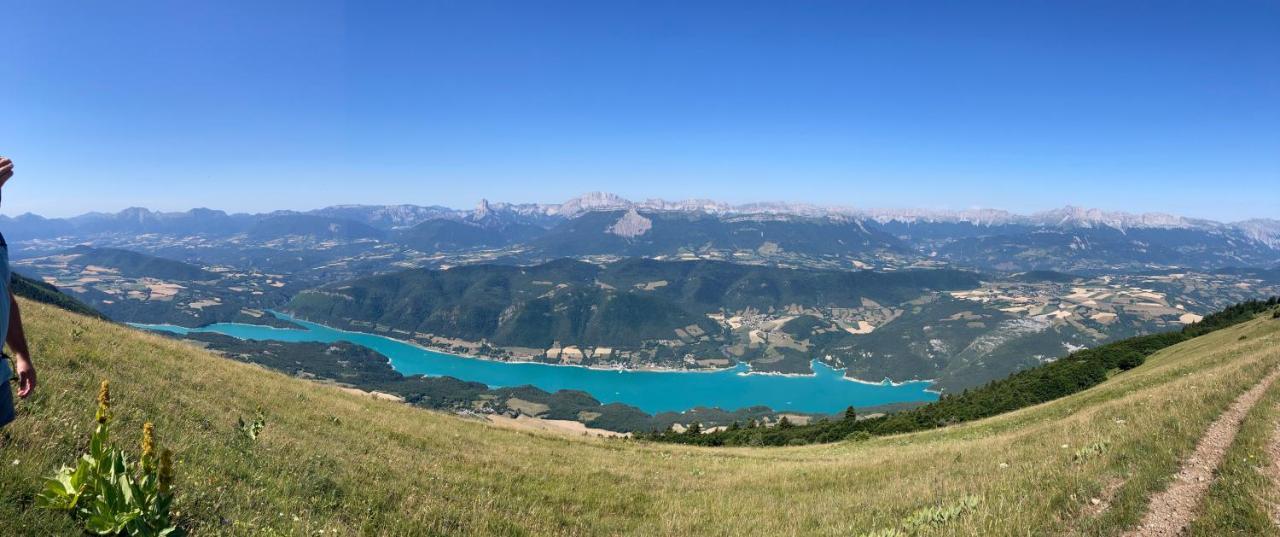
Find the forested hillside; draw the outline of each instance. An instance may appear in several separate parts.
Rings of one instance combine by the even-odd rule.
[[[402,331],[402,336],[427,335],[484,342],[492,346],[543,350],[553,347],[608,348],[610,353],[592,353],[611,360],[623,359],[627,351],[634,360],[680,364],[683,357],[724,360],[720,346],[746,340],[737,355],[766,369],[808,371],[810,358],[799,351],[803,344],[771,350],[756,343],[746,327],[740,331],[731,323],[714,320],[763,312],[782,314],[786,310],[860,308],[868,301],[894,304],[916,298],[931,291],[974,288],[979,282],[976,274],[949,270],[909,270],[885,273],[788,269],[707,261],[677,262],[633,259],[600,265],[566,259],[533,266],[473,265],[443,270],[411,270],[329,285],[297,294],[286,309],[304,318],[340,327]]]

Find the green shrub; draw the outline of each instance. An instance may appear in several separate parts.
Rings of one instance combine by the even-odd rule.
[[[259,435],[266,425],[264,413],[259,407],[255,417],[251,422],[247,422],[241,417],[237,417],[237,429],[243,439],[250,441],[256,441]]]
[[[35,499],[36,507],[67,512],[89,533],[101,535],[126,535],[143,537],[179,535],[182,531],[171,523],[169,513],[172,500],[172,453],[166,449],[157,454],[154,427],[150,422],[144,424],[140,459],[135,466],[124,451],[112,445],[109,436],[110,406],[109,383],[103,380],[99,391],[95,430],[90,437],[89,452],[81,456],[74,468],[65,465],[46,480],[44,488]]]
[[[1145,360],[1145,356],[1136,351],[1129,351],[1121,356],[1117,361],[1117,367],[1122,371],[1127,371],[1137,367],[1143,364]]]
[[[850,441],[859,442],[868,440],[872,438],[872,434],[870,432],[863,430],[853,432],[845,436],[845,441]]]

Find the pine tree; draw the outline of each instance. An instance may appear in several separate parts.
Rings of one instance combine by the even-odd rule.
[[[844,415],[844,419],[851,421],[856,420],[856,412],[854,406],[850,406],[845,409]]]

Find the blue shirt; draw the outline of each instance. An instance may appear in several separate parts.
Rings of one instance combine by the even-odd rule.
[[[8,255],[7,244],[0,233],[0,347],[7,336],[11,304],[10,300],[11,272],[8,261]],[[10,384],[12,372],[7,360],[0,359],[0,428],[14,419],[15,415]]]
[[[11,303],[10,299],[11,281],[12,274],[9,264],[9,258],[7,244],[2,234],[0,234],[0,345],[7,340],[7,333],[9,325],[10,309]]]

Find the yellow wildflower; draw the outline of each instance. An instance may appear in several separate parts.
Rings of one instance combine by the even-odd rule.
[[[153,466],[155,447],[154,425],[150,422],[146,422],[143,427],[143,434],[141,444],[141,449],[142,453],[140,462],[144,471],[149,471]]]
[[[109,418],[110,400],[109,381],[103,380],[101,383],[98,395],[98,409],[96,415],[96,419],[99,424],[105,424]]]

